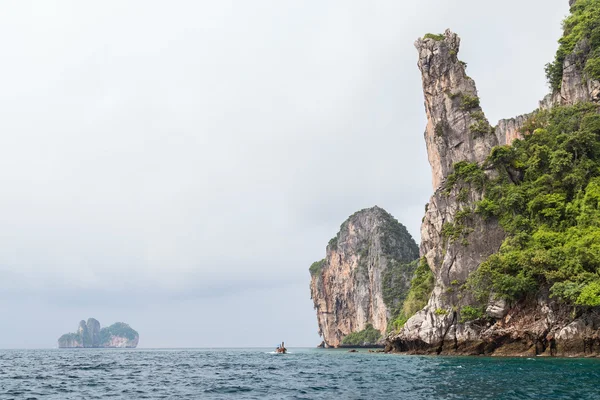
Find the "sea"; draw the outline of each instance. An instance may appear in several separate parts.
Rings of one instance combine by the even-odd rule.
[[[452,357],[414,356],[372,353],[362,349],[356,354],[345,350],[309,349],[291,349],[287,355],[275,355],[271,349],[96,349],[0,350],[0,399],[288,399],[600,399],[600,359]]]

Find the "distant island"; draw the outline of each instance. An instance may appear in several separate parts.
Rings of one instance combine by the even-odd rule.
[[[85,320],[80,321],[77,332],[64,334],[58,340],[58,348],[136,348],[139,341],[139,334],[126,323],[118,322],[108,327],[102,328],[99,321],[93,318],[89,318],[86,324]]]

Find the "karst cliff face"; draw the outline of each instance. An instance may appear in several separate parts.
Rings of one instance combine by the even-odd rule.
[[[59,348],[136,348],[139,342],[139,334],[128,325],[124,323],[116,323],[110,326],[101,329],[100,322],[93,318],[89,318],[87,322],[85,320],[80,321],[77,332],[64,334],[58,340],[58,344]]]
[[[415,44],[419,53],[418,65],[422,75],[423,88],[425,95],[425,108],[428,121],[425,134],[429,160],[432,170],[432,180],[434,190],[438,188],[445,177],[452,171],[454,163],[458,160],[482,162],[496,142],[494,135],[484,134],[467,134],[472,126],[480,126],[485,127],[489,125],[478,104],[477,92],[474,81],[466,74],[465,65],[458,60],[460,38],[448,30],[443,37],[419,39]]]
[[[475,270],[485,258],[497,251],[504,237],[503,231],[495,221],[486,221],[476,216],[469,216],[468,226],[454,238],[447,238],[442,231],[450,226],[466,226],[464,221],[456,221],[458,211],[468,208],[481,199],[481,192],[475,187],[457,185],[448,192],[444,183],[458,161],[481,163],[487,158],[491,149],[499,143],[479,105],[475,83],[466,73],[464,64],[458,58],[460,40],[456,34],[446,31],[442,38],[420,38],[415,44],[419,54],[418,66],[422,72],[426,111],[428,120],[425,136],[429,159],[432,169],[435,193],[430,199],[422,225],[420,253],[427,261],[435,276],[435,286],[428,305],[409,320],[398,337],[407,349],[424,345],[439,346],[448,338],[458,339],[467,338],[475,333],[455,323],[456,317],[453,308],[462,303],[468,304],[469,298],[460,298],[448,290],[459,282],[464,283],[471,272]]]
[[[388,350],[424,353],[507,354],[580,354],[600,351],[600,320],[594,311],[585,311],[574,316],[572,309],[551,298],[547,291],[538,293],[536,298],[511,303],[491,297],[485,308],[485,316],[476,323],[462,322],[461,310],[474,303],[473,294],[463,288],[468,278],[490,255],[498,252],[506,236],[496,219],[483,217],[473,212],[484,194],[475,177],[467,182],[455,179],[460,170],[456,163],[461,163],[464,172],[471,162],[482,168],[486,178],[495,179],[497,171],[487,165],[486,160],[494,146],[509,144],[529,133],[522,130],[530,114],[500,121],[494,129],[490,127],[477,99],[477,92],[474,81],[467,76],[464,65],[458,58],[460,39],[452,32],[446,31],[444,35],[428,35],[415,43],[419,55],[418,66],[421,71],[427,118],[425,138],[432,174],[434,193],[429,202],[421,229],[420,255],[425,258],[435,277],[435,285],[427,306],[409,319],[401,330],[388,337]],[[600,98],[600,83],[588,77],[584,71],[581,54],[589,51],[587,42],[578,44],[573,52],[565,58],[561,87],[539,103],[541,109],[584,102],[598,102]]]
[[[370,325],[382,334],[386,332],[392,313],[392,308],[397,307],[403,293],[408,290],[414,267],[410,262],[418,258],[418,247],[406,229],[388,213],[379,207],[375,207],[357,212],[343,223],[337,236],[331,240],[326,250],[326,258],[311,267],[311,295],[317,314],[319,333],[323,338],[323,345],[327,347],[336,347],[341,345],[344,338],[351,333],[362,331]],[[388,290],[394,290],[393,296]]]

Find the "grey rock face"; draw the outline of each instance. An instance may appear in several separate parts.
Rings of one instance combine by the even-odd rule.
[[[532,114],[524,114],[526,115],[521,115],[514,118],[500,120],[497,125],[495,130],[495,134],[499,145],[510,145],[515,139],[522,138],[523,132],[522,134],[521,130],[524,124],[527,120]]]
[[[99,347],[100,343],[100,322],[93,318],[89,318],[87,322],[87,332],[88,342],[91,347]]]
[[[422,75],[423,90],[425,94],[425,107],[428,121],[425,134],[429,160],[432,170],[434,190],[438,189],[443,179],[452,171],[454,163],[461,160],[476,162],[482,162],[487,156],[491,147],[497,144],[497,138],[492,134],[475,132],[473,128],[481,123],[489,125],[479,106],[478,98],[476,104],[470,104],[465,100],[477,98],[477,90],[474,82],[466,73],[464,64],[457,59],[461,38],[447,29],[442,40],[428,38],[416,40],[415,45],[419,54],[418,65]]]
[[[465,282],[470,273],[476,269],[482,261],[498,250],[504,238],[504,234],[497,222],[484,220],[474,213],[459,223],[469,228],[458,238],[450,239],[443,234],[445,224],[459,224],[455,217],[460,210],[473,209],[476,202],[482,199],[482,191],[470,185],[456,185],[452,188],[445,188],[445,179],[454,169],[454,164],[460,161],[483,163],[494,145],[498,145],[498,137],[491,131],[481,134],[473,132],[472,126],[477,122],[474,114],[483,115],[481,107],[465,107],[457,93],[466,94],[475,98],[477,92],[474,81],[466,76],[463,64],[457,58],[460,41],[456,34],[446,30],[444,40],[420,39],[415,43],[419,54],[419,64],[423,77],[423,89],[428,120],[426,134],[427,151],[432,168],[435,192],[431,199],[422,224],[420,254],[425,257],[435,276],[435,288],[426,308],[409,319],[399,334],[392,336],[390,340],[397,343],[400,350],[418,346],[442,347],[445,340],[464,340],[477,334],[466,326],[459,324],[457,311],[463,305],[469,304],[472,299],[468,296],[460,297],[454,289]],[[434,128],[440,124],[444,125],[444,130]]]
[[[560,97],[560,104],[565,105],[571,105],[580,102],[598,102],[600,99],[600,82],[590,79],[584,71],[585,59],[586,55],[590,52],[590,47],[587,41],[581,41],[575,47],[572,53],[565,58],[563,69],[563,76]]]
[[[418,247],[404,226],[379,206],[357,212],[343,223],[337,236],[331,240],[326,251],[326,259],[319,263],[319,268],[311,272],[311,295],[317,314],[319,333],[323,338],[323,347],[338,347],[347,334],[364,330],[368,323],[381,332],[385,333],[391,316],[390,307],[395,305],[386,302],[384,275],[392,271],[399,271],[392,277],[394,289],[402,293],[408,290],[414,269],[404,268],[404,263],[409,263],[418,258]]]
[[[58,340],[58,344],[59,348],[84,348],[82,339],[80,335],[76,333],[69,333],[71,334],[66,334],[61,336]]]
[[[83,320],[79,322],[77,333],[79,336],[82,347],[99,347],[100,343],[100,324],[97,320],[93,318],[89,318],[87,322]]]
[[[583,320],[579,319],[569,324],[559,331],[556,336],[556,339],[567,341],[578,339],[581,333],[586,330],[587,324]]]
[[[506,301],[502,299],[491,301],[488,305],[486,309],[486,314],[493,318],[500,319],[504,317],[508,312],[508,305]]]
[[[83,344],[83,347],[89,347],[90,343],[88,331],[86,321],[84,320],[80,320],[77,332],[79,335],[81,339],[81,343]]]

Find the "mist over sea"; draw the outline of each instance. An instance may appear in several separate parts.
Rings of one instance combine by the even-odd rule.
[[[600,360],[592,359],[502,358],[470,357],[426,357],[377,354],[364,352],[352,353],[343,350],[293,349],[286,355],[272,355],[272,349],[148,349],[0,350],[0,399],[264,399],[539,399],[600,399]]]

